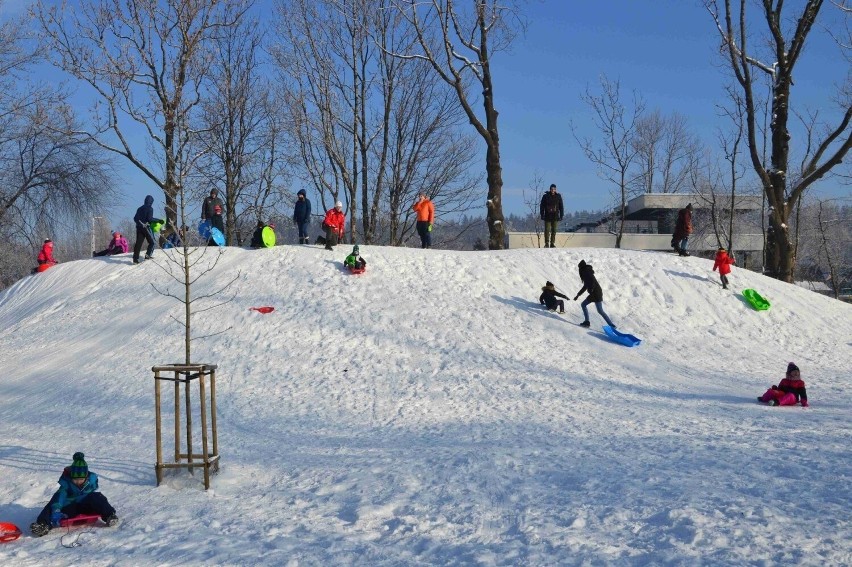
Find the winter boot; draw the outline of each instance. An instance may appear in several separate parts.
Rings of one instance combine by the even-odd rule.
[[[116,514],[114,513],[108,517],[104,520],[105,524],[109,527],[113,527],[118,525],[120,521]]]
[[[51,526],[49,524],[41,522],[35,522],[30,525],[31,533],[36,537],[41,537],[47,534],[51,530]]]
[[[580,325],[581,327],[588,328],[590,327],[590,322],[588,321],[583,321]]]

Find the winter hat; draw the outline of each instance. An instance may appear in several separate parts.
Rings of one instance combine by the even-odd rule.
[[[791,361],[788,365],[786,373],[788,375],[795,371],[799,371],[799,368],[792,362]]]
[[[70,474],[72,479],[79,478],[86,478],[88,475],[88,467],[82,452],[76,452],[73,456],[73,462],[70,468]]]
[[[556,187],[556,185],[555,184],[551,184],[550,187],[550,189],[555,189]]]
[[[586,264],[585,260],[581,260],[578,264],[578,267],[581,268],[586,266]]]
[[[358,256],[359,254],[359,246],[357,245],[356,244],[353,248],[352,253],[353,255]]]
[[[686,207],[686,209],[690,210],[690,212],[693,208],[693,207],[692,203],[688,203]]]
[[[548,281],[546,283],[546,287],[554,287],[554,284],[552,282]]]
[[[335,205],[336,208],[341,208],[342,210],[343,205],[341,201],[337,201]]]
[[[49,238],[44,240],[44,246],[51,247],[51,248],[53,247],[53,243],[51,239],[50,240]]]

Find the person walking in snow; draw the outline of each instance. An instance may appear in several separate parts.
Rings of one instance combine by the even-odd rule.
[[[421,241],[421,249],[431,249],[431,236],[432,226],[434,222],[434,204],[425,194],[421,192],[417,200],[412,207],[416,214],[416,228]]]
[[[323,227],[326,233],[325,241],[325,250],[333,250],[333,246],[337,245],[343,239],[345,227],[345,216],[343,212],[343,205],[341,201],[337,201],[334,208],[328,210],[323,221]]]
[[[567,299],[569,299],[567,296],[555,290],[555,285],[548,280],[543,288],[539,300],[541,305],[545,305],[549,311],[555,311],[559,308],[559,313],[564,314],[564,302],[556,297]]]
[[[153,219],[153,206],[154,199],[151,195],[147,195],[144,200],[144,204],[138,208],[134,218],[136,229],[136,239],[134,245],[133,264],[140,264],[140,254],[144,240],[148,242],[145,259],[152,259],[155,246],[155,242],[152,230],[150,224]]]
[[[544,232],[545,248],[555,248],[555,237],[559,223],[563,218],[564,214],[563,201],[561,195],[557,192],[557,188],[555,184],[551,184],[548,191],[542,197],[540,205],[540,217],[544,222]]]
[[[736,262],[733,257],[729,255],[724,247],[719,247],[719,248],[716,254],[714,264],[712,269],[714,271],[718,269],[723,289],[727,289],[728,281],[727,275],[731,272],[730,266]]]
[[[681,256],[687,256],[691,255],[687,251],[688,241],[689,235],[693,233],[692,216],[693,205],[690,202],[687,206],[679,211],[671,244],[675,250]]]
[[[594,275],[594,271],[591,265],[581,260],[578,265],[579,276],[583,283],[583,287],[574,298],[575,302],[583,292],[588,292],[588,296],[581,304],[584,316],[584,320],[580,325],[583,327],[590,327],[589,313],[587,307],[590,303],[594,303],[598,312],[610,327],[616,330],[616,326],[612,322],[604,311],[602,305],[603,300],[602,295],[602,290]]]
[[[30,528],[34,536],[39,537],[46,535],[52,528],[59,526],[62,519],[84,514],[89,515],[99,515],[107,526],[116,526],[119,520],[114,509],[104,495],[98,491],[98,476],[94,473],[89,471],[83,452],[78,452],[73,455],[73,461],[71,465],[65,468],[58,481],[60,488],[54,494]]]
[[[774,385],[761,396],[758,397],[758,401],[773,406],[788,406],[795,405],[801,401],[802,407],[809,407],[805,383],[801,380],[799,368],[792,361],[788,365],[785,377],[778,385]]]
[[[120,232],[116,231],[112,233],[112,237],[106,249],[99,252],[93,252],[93,257],[98,257],[126,253],[129,251],[129,245],[125,237]]]
[[[297,194],[297,200],[295,204],[293,218],[298,230],[299,244],[309,244],[308,230],[311,213],[311,202],[307,199],[305,190],[301,189]]]

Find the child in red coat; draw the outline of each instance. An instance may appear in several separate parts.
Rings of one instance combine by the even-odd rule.
[[[778,385],[774,385],[761,396],[758,397],[758,401],[774,406],[787,406],[796,405],[801,400],[802,407],[808,407],[808,403],[805,383],[801,380],[799,368],[791,361],[788,365],[786,376]]]
[[[727,289],[728,281],[727,275],[731,272],[730,264],[735,264],[735,260],[730,256],[728,254],[724,247],[720,247],[716,253],[715,260],[713,267],[714,271],[718,269],[719,271],[723,289]]]

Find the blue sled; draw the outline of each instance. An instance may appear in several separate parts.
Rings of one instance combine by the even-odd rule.
[[[633,335],[622,333],[609,326],[603,326],[603,329],[606,335],[615,341],[628,347],[633,347],[638,346],[642,341]]]
[[[201,237],[206,240],[212,239],[220,247],[225,245],[225,238],[223,233],[218,229],[211,226],[210,220],[206,220],[200,222],[198,229]]]

